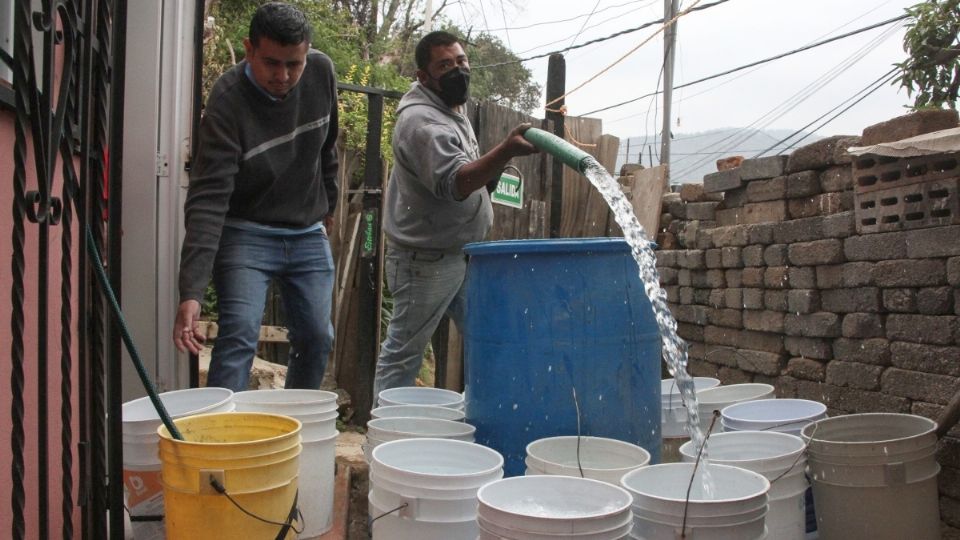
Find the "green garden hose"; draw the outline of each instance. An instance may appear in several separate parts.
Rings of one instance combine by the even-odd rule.
[[[588,160],[594,159],[592,156],[561,138],[546,131],[535,128],[529,128],[524,133],[524,138],[543,151],[556,157],[568,166],[583,174],[586,170]]]

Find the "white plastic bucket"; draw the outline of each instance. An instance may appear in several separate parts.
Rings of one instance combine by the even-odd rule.
[[[428,405],[464,410],[464,398],[463,394],[449,390],[429,387],[399,387],[381,391],[378,397],[378,406],[405,405]]]
[[[820,420],[804,428],[801,436],[808,441],[808,463],[816,506],[819,537],[823,540],[847,539],[856,540],[890,540],[908,538],[915,540],[940,539],[940,529],[937,478],[940,468],[935,458],[937,441],[935,433],[936,423],[926,418],[906,414],[873,413],[849,415]]]
[[[162,423],[149,396],[123,403],[122,414],[123,479],[127,507],[131,516],[162,516],[164,511],[157,429]],[[225,388],[208,387],[178,390],[163,393],[158,396],[170,416],[174,419],[201,413],[228,412],[233,410],[232,391]],[[165,535],[164,521],[133,521],[131,525],[135,537],[139,540],[162,540]]]
[[[823,404],[815,401],[799,399],[764,399],[733,404],[721,410],[723,431],[773,431],[798,435],[803,427],[812,422],[826,417],[827,407]]]
[[[477,489],[502,477],[503,457],[495,451],[473,443],[443,439],[403,439],[382,444],[373,450],[370,464],[371,492],[369,498],[373,540],[445,540],[457,538],[474,539],[479,533],[477,522]]]
[[[709,428],[713,418],[713,411],[721,411],[727,406],[742,402],[766,399],[771,399],[775,397],[775,389],[772,385],[760,383],[742,383],[705,389],[697,392],[698,409],[702,429],[706,432]],[[716,433],[722,430],[721,418],[717,418],[712,431]]]
[[[700,464],[687,501],[687,492],[694,469],[693,463],[670,463],[640,468],[625,475],[621,483],[633,496],[634,526],[630,537],[651,540],[675,540],[680,537],[686,516],[686,538],[693,540],[758,540],[765,537],[765,516],[767,508],[767,493],[770,487],[769,481],[760,474],[740,468],[716,464]],[[716,493],[712,496],[706,495],[702,477],[703,467],[707,467]]]
[[[770,537],[779,540],[802,540],[806,537],[804,493],[808,485],[804,473],[806,462],[804,455],[805,444],[798,436],[775,432],[743,431],[713,434],[708,441],[709,458],[711,463],[738,467],[761,474],[772,483],[768,495],[768,512],[766,516],[766,526]],[[685,462],[696,462],[697,449],[691,441],[679,448]]]
[[[661,380],[661,437],[666,438],[688,436],[685,427],[688,417],[688,413],[683,401],[679,387],[673,378]],[[693,377],[695,392],[699,395],[700,391],[718,386],[720,382],[717,378],[703,377]]]
[[[336,422],[338,415],[337,393],[327,391],[304,389],[245,390],[234,395],[237,412],[255,412],[285,415],[296,419],[301,422],[302,451],[299,464],[299,504],[305,523],[301,537],[310,539],[326,532],[332,527],[333,503],[335,484],[335,444],[338,433]]]
[[[499,480],[483,486],[478,493],[478,521],[488,534],[493,533],[502,538],[517,539],[541,538],[551,535],[557,538],[586,536],[598,540],[623,538],[623,530],[631,518],[632,496],[622,488],[592,479],[562,476],[525,476]]]
[[[374,408],[371,412],[371,419],[398,417],[429,418],[434,418],[455,421],[463,421],[465,418],[465,414],[462,410],[444,407],[425,405],[392,405]]]
[[[370,462],[372,450],[381,443],[404,439],[419,438],[432,438],[457,440],[467,442],[473,442],[476,428],[464,422],[431,418],[413,418],[398,417],[394,418],[383,418],[370,420],[367,425],[367,443],[364,449],[365,458]]]
[[[525,462],[527,466],[526,475],[547,475],[580,476],[605,482],[617,486],[623,475],[636,468],[648,465],[651,457],[648,451],[639,446],[622,441],[607,438],[593,437],[562,436],[542,439],[529,443],[526,448],[527,454]]]
[[[572,538],[578,540],[602,540],[626,538],[632,528],[632,513],[626,511],[620,524],[607,530],[592,532],[555,534],[541,533],[514,530],[488,521],[480,516],[476,517],[480,532],[479,540],[501,540],[505,538],[512,540],[558,540],[562,538]]]

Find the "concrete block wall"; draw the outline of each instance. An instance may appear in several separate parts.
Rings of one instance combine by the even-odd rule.
[[[845,149],[860,143],[859,137],[831,137],[801,148],[789,156],[745,160],[739,168],[707,175],[702,184],[690,184],[664,197],[658,256],[660,275],[681,335],[688,342],[691,374],[718,377],[725,383],[762,382],[775,385],[779,396],[817,400],[826,404],[831,415],[870,412],[910,413],[936,419],[960,385],[960,225],[875,234],[857,235],[854,218],[852,169]],[[960,538],[960,428],[954,427],[939,448],[941,509],[945,538]],[[905,128],[895,122],[889,131],[899,133]]]

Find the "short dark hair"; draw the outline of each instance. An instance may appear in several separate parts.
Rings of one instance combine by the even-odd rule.
[[[312,32],[310,24],[301,10],[291,5],[283,2],[269,2],[260,6],[253,15],[249,29],[249,40],[255,47],[259,45],[260,38],[265,37],[283,46],[298,45],[304,42],[310,42]]]
[[[431,51],[434,47],[441,46],[447,46],[460,43],[462,44],[460,39],[456,36],[448,32],[442,31],[435,31],[427,34],[420,40],[416,47],[415,54],[415,58],[418,69],[426,71],[429,65],[431,58]]]

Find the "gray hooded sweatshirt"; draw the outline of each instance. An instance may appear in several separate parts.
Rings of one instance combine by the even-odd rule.
[[[492,226],[493,212],[487,189],[478,189],[464,198],[456,190],[455,177],[462,166],[479,158],[479,146],[467,117],[450,109],[435,94],[415,82],[400,101],[392,144],[395,162],[386,191],[384,228],[388,244],[401,248],[457,254],[466,243],[482,240]]]

